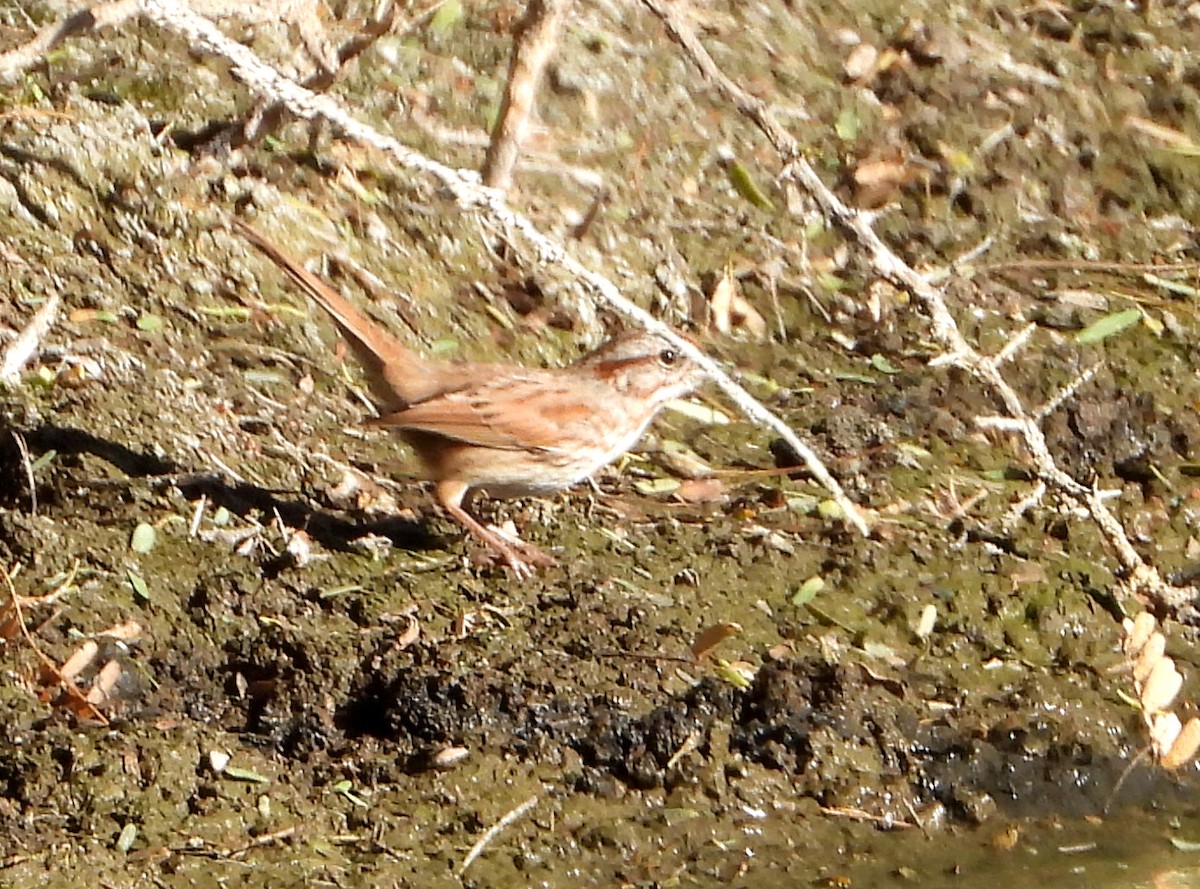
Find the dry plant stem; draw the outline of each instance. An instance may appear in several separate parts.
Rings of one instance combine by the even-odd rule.
[[[21,370],[37,350],[41,342],[56,320],[61,302],[61,297],[54,292],[37,311],[23,330],[4,352],[0,362],[0,383],[11,385],[18,381]]]
[[[310,50],[310,54],[318,61],[318,70],[303,81],[304,88],[323,93],[337,80],[338,75],[351,60],[360,55],[391,30],[395,14],[395,2],[387,0],[375,12],[374,17],[366,22],[361,32],[350,39],[333,54],[334,58],[329,60],[333,67],[327,66],[316,51]],[[238,144],[247,144],[256,142],[276,131],[283,122],[286,108],[278,102],[254,110],[239,124],[235,124],[234,129],[238,136]]]
[[[496,224],[519,235],[536,250],[538,262],[562,267],[616,309],[648,330],[669,340],[680,352],[700,365],[748,418],[778,434],[804,460],[809,471],[829,490],[850,523],[864,535],[870,534],[866,520],[811,449],[783,421],[745,391],[706,354],[622,294],[608,278],[587,268],[571,255],[562,243],[541,233],[529,219],[511,209],[500,192],[480,185],[476,175],[446,166],[412,150],[355,119],[333,97],[315,95],[286,78],[260,60],[253,52],[232,40],[176,0],[141,0],[144,15],[156,24],[181,36],[194,48],[222,56],[230,62],[237,77],[258,92],[284,103],[294,114],[305,119],[326,119],[341,135],[382,151],[402,167],[428,175],[450,192],[462,210],[476,210]]]
[[[533,110],[544,68],[556,46],[562,22],[574,0],[530,0],[526,13],[514,31],[514,48],[502,103],[485,157],[482,173],[484,185],[506,192],[511,187],[513,170],[520,155],[522,142]]]
[[[119,24],[136,15],[139,7],[139,0],[115,0],[75,12],[58,21],[46,26],[32,39],[23,45],[0,55],[0,83],[10,82],[23,72],[44,58],[46,54],[68,38],[102,28]]]
[[[469,851],[458,871],[458,876],[461,878],[469,867],[495,838],[507,827],[535,806],[538,801],[538,796],[532,796],[507,813],[494,825],[485,832]]]
[[[662,21],[669,35],[684,51],[710,85],[763,132],[786,165],[779,178],[796,182],[816,201],[825,217],[848,233],[868,254],[877,274],[916,297],[929,313],[933,334],[948,352],[936,363],[960,366],[995,393],[1013,420],[1035,464],[1039,478],[1056,493],[1083,505],[1104,535],[1128,575],[1130,589],[1137,595],[1147,597],[1180,616],[1185,611],[1193,620],[1200,617],[1193,604],[1200,594],[1195,589],[1171,587],[1135,550],[1122,526],[1103,503],[1099,491],[1081,484],[1056,464],[1036,417],[1027,410],[1019,396],[1001,374],[998,361],[983,356],[966,341],[947,306],[942,292],[898,257],[872,229],[873,215],[852,209],[831,192],[804,157],[796,140],[776,121],[767,106],[729,79],[706,51],[686,18],[688,5],[684,0],[642,0],[643,4]]]
[[[9,570],[0,563],[0,572],[10,597],[12,607],[22,634],[31,649],[51,674],[58,678],[70,697],[87,710],[90,716],[103,726],[107,726],[109,721],[87,698],[73,680],[63,675],[56,662],[43,652],[32,637],[25,621],[20,597],[15,588]]]
[[[23,436],[19,433],[14,431],[11,435],[20,453],[22,466],[25,472],[30,491],[30,516],[36,518],[38,510],[36,483],[31,459],[27,444]]]

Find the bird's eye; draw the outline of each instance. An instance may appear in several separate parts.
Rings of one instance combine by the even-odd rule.
[[[674,349],[665,349],[660,352],[660,361],[664,364],[670,366],[677,362],[679,355]]]

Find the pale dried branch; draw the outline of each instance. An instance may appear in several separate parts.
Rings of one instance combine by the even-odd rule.
[[[714,89],[759,128],[785,163],[780,179],[794,181],[816,202],[826,219],[844,231],[865,251],[877,274],[915,297],[929,315],[932,334],[948,353],[940,363],[961,366],[998,397],[1031,456],[1037,476],[1058,496],[1082,505],[1100,529],[1127,575],[1130,590],[1139,597],[1155,602],[1195,621],[1200,619],[1195,603],[1200,594],[1195,588],[1173,588],[1136,552],[1122,526],[1106,507],[1097,492],[1068,475],[1053,458],[1041,427],[1000,371],[1000,361],[983,356],[967,342],[948,307],[942,291],[897,256],[872,229],[874,215],[850,208],[832,192],[802,155],[798,142],[778,123],[766,104],[737,85],[721,70],[703,46],[688,19],[688,4],[682,0],[642,0],[644,6],[660,19],[671,36]],[[989,425],[1000,426],[995,418],[988,418]]]
[[[1003,348],[990,359],[993,366],[998,368],[1013,357],[1028,341],[1037,328],[1036,324],[1030,323],[1023,328],[1010,338]]]
[[[114,0],[71,13],[62,19],[46,26],[33,38],[21,46],[0,54],[0,83],[10,82],[44,58],[46,54],[71,37],[122,23],[137,14],[139,9],[139,0]]]
[[[775,432],[804,460],[809,471],[833,496],[848,521],[864,535],[870,534],[866,520],[814,452],[781,420],[741,387],[703,351],[625,296],[608,278],[588,268],[570,254],[561,242],[542,233],[528,218],[512,209],[499,191],[480,185],[478,174],[446,166],[411,149],[354,118],[335,98],[306,90],[262,62],[252,51],[232,40],[176,0],[141,0],[143,15],[165,29],[178,34],[194,48],[222,56],[230,62],[235,75],[254,90],[285,104],[292,113],[304,119],[323,119],[344,136],[379,150],[405,169],[427,175],[444,187],[463,210],[476,211],[509,232],[516,232],[535,249],[539,262],[559,266],[621,313],[672,342],[679,351],[698,363],[749,419]]]
[[[38,505],[36,483],[32,460],[24,436],[14,430],[11,435],[18,449],[30,492],[30,515],[34,517],[38,516]]]
[[[12,82],[21,74],[44,59],[49,52],[71,37],[122,24],[140,13],[140,0],[110,0],[105,2],[88,5],[46,26],[27,42],[0,55],[0,83]],[[307,49],[321,67],[327,65],[326,39],[317,7],[320,0],[188,0],[190,8],[195,12],[213,19],[233,18],[250,23],[273,21],[286,22],[296,27]]]
[[[1011,505],[1001,520],[1001,528],[1004,533],[1010,533],[1024,517],[1027,513],[1038,506],[1043,500],[1047,491],[1046,483],[1039,479],[1035,481],[1031,490],[1023,497]]]
[[[1095,364],[1080,373],[1034,413],[1035,419],[1040,422],[1053,413],[1064,403],[1074,397],[1079,388],[1091,380],[1100,369],[1100,364]]]
[[[315,92],[323,92],[333,85],[346,65],[369,48],[392,29],[395,16],[395,0],[382,0],[370,19],[363,25],[360,31],[335,50],[325,45],[322,34],[318,34],[309,22],[320,21],[314,17],[300,18],[301,35],[310,54],[317,63],[317,70],[302,82],[304,87]],[[253,143],[276,131],[285,119],[287,109],[280,103],[267,102],[254,109],[239,122],[232,125],[227,132],[234,134],[234,144],[240,145]],[[439,4],[422,17],[431,17]],[[416,26],[414,22],[409,25],[410,29]]]
[[[43,339],[56,321],[61,303],[61,297],[55,293],[50,295],[21,332],[5,350],[0,359],[0,383],[11,385],[17,382],[22,369],[37,351]]]
[[[472,847],[469,851],[458,871],[460,879],[469,867],[495,838],[506,828],[536,805],[538,801],[538,796],[532,796],[508,812],[494,825],[488,829]]]
[[[562,22],[573,4],[573,0],[530,0],[526,14],[514,31],[514,48],[502,102],[483,165],[482,174],[485,185],[504,191],[511,187],[513,170],[521,153],[521,147],[529,120],[532,115],[544,67],[556,47]]]

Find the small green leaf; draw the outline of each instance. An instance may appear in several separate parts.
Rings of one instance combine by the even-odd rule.
[[[678,479],[666,477],[661,478],[637,480],[634,485],[635,489],[640,493],[644,495],[650,495],[667,494],[678,490],[680,484]]]
[[[915,459],[929,459],[933,456],[930,451],[918,445],[908,442],[899,442],[896,446],[898,451]]]
[[[57,455],[57,451],[52,449],[44,453],[31,463],[29,470],[31,474],[35,474],[53,462]]]
[[[143,522],[138,524],[135,528],[131,536],[130,548],[135,552],[142,554],[148,554],[153,548],[156,541],[156,532],[153,526]]]
[[[348,780],[342,780],[331,786],[331,790],[345,798],[354,805],[361,808],[369,808],[369,802],[357,792],[352,789],[352,783]]]
[[[1127,705],[1134,709],[1139,710],[1141,709],[1141,704],[1135,697],[1118,688],[1115,689],[1117,697],[1120,699]]]
[[[116,843],[116,850],[122,853],[128,853],[133,844],[136,840],[138,833],[137,826],[132,822],[128,822],[123,827]]]
[[[795,606],[801,606],[805,605],[814,599],[818,593],[825,589],[826,583],[822,576],[816,575],[805,581],[795,593],[791,596],[791,603]]]
[[[841,519],[845,517],[842,507],[835,500],[827,499],[822,501],[818,504],[817,511],[820,516],[827,519]]]
[[[262,784],[269,783],[270,779],[252,770],[229,766],[223,771],[222,775],[231,779],[251,783],[258,783]]]
[[[734,157],[726,162],[726,168],[731,182],[737,192],[749,202],[760,209],[774,211],[774,206],[769,198],[759,187],[748,169]]]
[[[55,371],[48,367],[42,366],[29,378],[29,382],[44,388],[48,388],[52,387],[56,379],[56,375]]]
[[[135,323],[138,329],[147,332],[152,332],[160,330],[164,324],[161,317],[155,314],[149,312],[140,314]]]
[[[882,373],[889,375],[899,374],[901,372],[899,368],[892,364],[886,357],[878,353],[874,353],[869,361],[872,368]]]
[[[196,310],[204,316],[221,320],[244,321],[248,319],[251,315],[251,311],[248,307],[232,306],[200,306]]]
[[[127,572],[127,576],[136,597],[141,600],[146,602],[150,602],[150,594],[149,589],[145,581],[141,576],[131,570]]]
[[[1141,309],[1131,309],[1107,315],[1097,320],[1078,333],[1075,338],[1077,343],[1084,345],[1094,344],[1123,331],[1138,323],[1142,315]]]
[[[1187,298],[1195,298],[1200,297],[1200,292],[1196,288],[1179,281],[1167,279],[1148,273],[1142,276],[1144,281],[1153,285],[1161,288],[1173,294]]]
[[[835,121],[835,133],[841,141],[852,142],[856,139],[860,129],[860,119],[856,109],[852,107],[846,107],[841,110]]]
[[[243,377],[247,382],[255,384],[266,384],[285,385],[291,382],[287,374],[277,370],[269,368],[248,368],[243,373]]]
[[[741,382],[749,383],[763,388],[770,394],[774,394],[783,388],[779,383],[772,379],[752,371],[743,371],[741,375]]]
[[[817,280],[822,289],[833,292],[838,292],[845,289],[848,285],[848,281],[840,276],[830,272],[822,271],[817,273]]]
[[[432,17],[429,26],[431,31],[438,34],[444,34],[454,27],[463,17],[463,7],[460,0],[446,0]]]
[[[337,587],[322,591],[319,596],[322,600],[326,600],[335,598],[352,593],[361,591],[365,589],[362,585],[356,584],[351,584]]]
[[[722,659],[718,659],[716,667],[714,671],[717,676],[736,688],[743,689],[748,689],[751,685],[751,677],[736,666]]]
[[[975,166],[971,155],[963,150],[942,143],[941,148],[942,155],[952,173],[958,176],[966,176],[973,172]]]

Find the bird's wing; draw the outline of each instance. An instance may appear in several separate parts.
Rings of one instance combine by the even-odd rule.
[[[478,446],[502,449],[536,449],[555,451],[562,448],[565,426],[587,422],[595,412],[594,406],[583,403],[555,372],[532,370],[517,376],[508,368],[505,378],[446,393],[379,418],[375,423],[400,431],[423,432]]]

